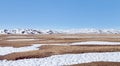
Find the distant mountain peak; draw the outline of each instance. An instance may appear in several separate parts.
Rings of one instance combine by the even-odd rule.
[[[62,30],[43,30],[29,29],[2,29],[1,31],[0,29],[0,34],[85,34],[83,33],[88,34],[120,34],[120,30],[114,29],[76,29]]]

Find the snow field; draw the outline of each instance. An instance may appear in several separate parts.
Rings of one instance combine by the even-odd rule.
[[[0,66],[27,66],[25,65],[30,66],[58,66],[65,65],[78,64],[83,63],[102,61],[106,62],[104,61],[109,62],[120,62],[120,52],[106,52],[102,53],[91,53],[77,54],[70,54],[58,55],[54,55],[49,57],[43,58],[39,58],[25,59],[13,61],[3,60],[0,61]]]
[[[38,46],[39,47],[43,45],[37,44],[35,44],[31,46],[22,47],[18,48],[10,47],[0,47],[0,55],[5,55],[10,54],[16,52],[22,52],[34,50],[39,50]]]
[[[71,45],[92,45],[90,44],[95,45],[120,45],[120,42],[112,42],[100,41],[87,41],[85,42],[77,42],[69,44]]]

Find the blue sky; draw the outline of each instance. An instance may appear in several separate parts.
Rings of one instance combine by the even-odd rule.
[[[29,28],[46,29],[68,29],[91,28],[120,28],[120,0],[0,0],[0,29],[5,28]]]

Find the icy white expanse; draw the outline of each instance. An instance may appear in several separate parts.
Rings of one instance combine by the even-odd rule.
[[[99,41],[88,41],[84,42],[78,42],[72,43],[69,45],[120,45],[120,42],[111,42]]]
[[[36,29],[10,29],[12,30],[8,29],[2,29],[4,30],[0,30],[0,34],[62,34],[60,33],[65,34],[72,34],[83,33],[87,33],[100,34],[120,34],[120,30],[118,29],[74,29],[60,30],[61,29],[55,30],[51,30],[47,29],[49,30],[44,30],[40,29],[42,30]]]
[[[38,46],[39,47],[43,45],[37,44],[35,44],[31,46],[22,47],[18,48],[10,47],[0,47],[0,55],[4,55],[16,52],[22,52],[34,50],[39,50]]]
[[[30,66],[54,66],[69,65],[76,64],[85,63],[92,62],[103,61],[116,62],[120,62],[120,52],[105,52],[101,53],[91,53],[75,54],[68,54],[58,55],[54,55],[49,57],[43,58],[39,58],[23,59],[14,61],[10,60],[12,61],[4,60],[0,60],[0,66],[27,66],[25,65]],[[0,47],[0,55],[4,55],[16,52],[22,52],[34,50],[38,50],[40,48],[37,48],[43,45],[49,45],[47,44],[34,44],[31,46],[21,47],[17,48],[11,47]],[[82,44],[86,45],[90,44],[101,45],[116,45],[120,44],[120,42],[111,42],[95,41],[88,41],[86,42],[81,42],[66,44],[68,43],[64,44],[48,44],[51,45],[84,45]]]
[[[58,55],[54,55],[49,57],[43,58],[39,58],[25,59],[13,61],[4,60],[0,60],[0,66],[57,66],[66,65],[77,64],[84,63],[93,62],[102,61],[106,62],[104,61],[109,62],[120,62],[120,52],[105,52],[103,53],[91,53],[77,54],[70,54]]]

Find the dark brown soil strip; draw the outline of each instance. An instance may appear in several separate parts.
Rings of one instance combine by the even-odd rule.
[[[93,62],[91,63],[85,63],[81,64],[69,65],[72,66],[120,66],[120,62]],[[68,65],[67,64],[67,66],[68,66]]]

